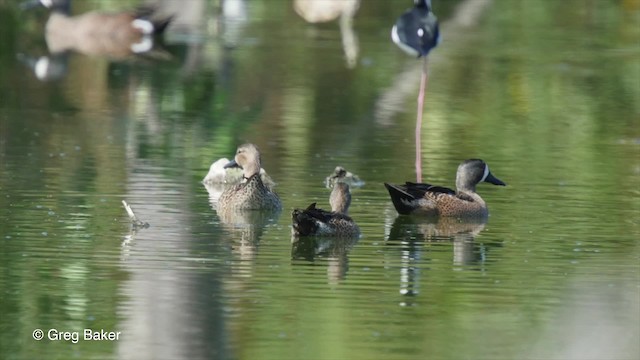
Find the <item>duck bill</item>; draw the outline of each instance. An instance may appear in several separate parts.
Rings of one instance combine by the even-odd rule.
[[[484,181],[495,185],[506,186],[506,184],[502,181],[497,178],[490,173],[489,173]]]
[[[228,168],[241,168],[241,166],[235,160],[232,160],[223,166],[223,168],[227,169]]]

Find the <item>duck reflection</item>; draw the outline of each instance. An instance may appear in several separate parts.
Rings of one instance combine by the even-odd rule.
[[[433,218],[419,218],[411,216],[398,216],[392,226],[389,235],[389,239],[398,240],[402,242],[419,242],[426,241],[430,242],[447,241],[452,241],[454,250],[454,254],[453,263],[457,265],[468,265],[480,262],[485,258],[481,253],[477,252],[478,246],[474,244],[474,239],[484,228],[486,224],[486,220],[481,218],[462,221],[456,218],[449,217]]]
[[[324,237],[314,236],[316,237],[299,237],[292,234],[292,247],[291,254],[292,260],[305,260],[309,262],[313,262],[317,259],[327,259],[327,276],[330,283],[337,283],[341,280],[344,280],[348,271],[349,260],[348,256],[349,252],[360,238],[346,238]]]
[[[216,211],[222,227],[233,239],[232,252],[238,255],[241,261],[249,261],[255,258],[259,241],[266,227],[271,223],[275,223],[280,214],[280,210],[266,211],[243,210],[229,209],[218,209],[218,199],[221,193],[226,189],[236,184],[230,183],[226,184],[222,183],[206,183],[205,186],[209,194],[209,202],[212,209]]]
[[[474,239],[485,227],[486,219],[478,219],[463,221],[450,217],[419,218],[412,216],[397,216],[391,227],[388,237],[389,244],[399,244],[401,254],[400,285],[400,294],[411,297],[417,295],[419,291],[418,286],[419,282],[420,268],[416,265],[422,261],[423,246],[425,242],[453,242],[453,264],[457,266],[466,266],[483,262],[485,258],[485,248],[475,243]],[[411,301],[405,301],[401,305],[411,305]]]
[[[354,68],[357,63],[357,59],[359,51],[358,39],[353,28],[353,19],[359,7],[360,0],[294,0],[293,6],[296,13],[309,23],[313,24],[327,22],[335,20],[339,18],[339,23],[343,47],[348,68]]]

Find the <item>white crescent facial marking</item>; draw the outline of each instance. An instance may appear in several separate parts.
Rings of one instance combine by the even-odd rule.
[[[41,4],[45,7],[47,8],[51,8],[53,5],[53,0],[40,0]]]
[[[482,176],[481,182],[485,181],[485,180],[490,172],[489,173],[489,169],[488,165],[485,164],[485,168],[483,178]]]

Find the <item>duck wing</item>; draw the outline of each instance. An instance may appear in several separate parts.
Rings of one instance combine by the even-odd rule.
[[[406,182],[404,187],[406,188],[409,193],[416,194],[413,196],[419,197],[423,197],[427,193],[439,193],[451,195],[456,195],[456,191],[452,189],[446,187],[433,185],[426,183],[420,183]]]
[[[455,196],[455,191],[446,187],[436,186],[425,183],[419,183],[407,182],[403,185],[397,185],[384,183],[389,193],[394,206],[397,212],[404,215],[410,214],[416,211],[437,212],[436,203],[438,197],[443,196]]]

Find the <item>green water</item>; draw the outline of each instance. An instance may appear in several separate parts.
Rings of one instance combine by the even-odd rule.
[[[247,17],[216,18],[222,2],[191,2],[191,27],[169,29],[166,47],[170,60],[110,60],[102,56],[69,55],[66,73],[58,80],[42,82],[19,59],[47,54],[42,28],[46,13],[20,13],[15,2],[0,1],[0,359],[637,359],[640,355],[640,3],[636,0],[612,1],[475,1],[484,7],[466,24],[456,9],[469,3],[432,1],[442,24],[443,43],[431,55],[422,144],[424,180],[453,188],[456,166],[466,158],[483,158],[507,187],[480,184],[478,189],[492,213],[487,224],[437,222],[397,216],[382,183],[414,180],[414,126],[421,62],[407,57],[390,42],[390,26],[411,1],[364,0],[351,21],[308,24],[294,11],[292,0],[246,1]],[[217,216],[201,181],[214,159],[232,156],[237,145],[249,140],[262,148],[263,165],[275,180],[285,208],[279,216],[236,219],[236,226]],[[314,202],[327,209],[329,192],[322,181],[339,164],[363,178],[365,186],[354,189],[350,214],[361,227],[363,237],[353,242],[309,241],[291,244],[290,210]],[[132,7],[136,1],[87,1],[74,4],[74,12]],[[34,329],[79,332],[80,340],[33,340]],[[124,198],[150,227],[132,232],[121,202]],[[88,341],[82,338],[84,329],[120,332],[118,340]]]

